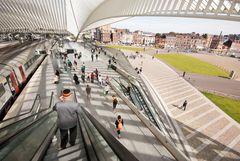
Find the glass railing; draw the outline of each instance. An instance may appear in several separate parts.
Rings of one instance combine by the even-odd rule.
[[[0,129],[4,128],[4,127],[9,125],[13,123],[28,117],[34,114],[42,111],[41,108],[41,102],[42,102],[41,98],[39,94],[37,94],[35,98],[32,106],[30,110],[29,111],[13,117],[8,118],[4,120],[0,121]],[[47,107],[52,107],[53,101],[53,97],[54,93],[52,92],[51,94],[49,106]],[[44,110],[46,110],[45,108]]]
[[[22,131],[19,132],[16,137],[12,137],[10,141],[6,141],[0,144],[0,160],[4,161],[19,160],[23,161],[27,161],[31,160],[34,155],[38,149],[38,148],[45,139],[51,129],[55,127],[57,117],[55,112],[51,111],[45,115],[40,119],[34,122],[29,126]]]
[[[6,125],[0,129],[0,143],[4,142],[5,140],[10,138],[17,133],[28,126],[32,124],[31,123],[39,119],[48,113],[52,110],[53,96],[53,94],[52,93],[49,105],[49,108],[45,109],[31,115],[23,115],[7,120],[9,124]],[[11,122],[14,120],[16,122]],[[34,105],[36,103],[35,101]],[[17,122],[16,120],[17,118]]]

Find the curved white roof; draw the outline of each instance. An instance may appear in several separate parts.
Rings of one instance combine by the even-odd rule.
[[[138,16],[163,16],[186,17],[220,19],[236,21],[240,21],[240,0],[0,0],[0,21],[1,19],[0,28],[0,32],[18,32],[53,33],[72,33],[75,35],[84,30],[92,28],[124,19],[127,17]]]

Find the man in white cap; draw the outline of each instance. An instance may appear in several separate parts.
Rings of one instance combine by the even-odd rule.
[[[80,108],[78,103],[74,102],[72,96],[70,89],[64,89],[63,91],[63,95],[60,97],[61,101],[61,102],[56,103],[54,107],[53,108],[57,113],[58,117],[57,124],[60,131],[61,144],[61,148],[64,149],[65,149],[68,141],[68,131],[70,131],[70,138],[69,142],[71,146],[75,145],[75,141],[77,136],[77,120],[78,122],[77,116],[80,112]]]

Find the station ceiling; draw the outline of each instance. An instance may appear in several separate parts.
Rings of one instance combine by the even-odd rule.
[[[0,32],[21,32],[44,33],[61,33],[59,34],[70,33],[76,35],[82,31],[125,19],[129,17],[138,16],[159,16],[182,17],[204,18],[228,20],[235,21],[240,21],[240,0],[0,0]]]

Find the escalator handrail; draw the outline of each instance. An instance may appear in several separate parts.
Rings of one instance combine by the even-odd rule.
[[[138,159],[126,148],[110,133],[106,130],[104,126],[92,116],[85,108],[81,106],[81,108],[84,113],[94,126],[96,129],[101,135],[111,148],[121,161],[138,161]],[[75,91],[74,89],[75,96],[75,100],[77,103],[77,100]]]
[[[22,128],[18,130],[13,134],[9,135],[2,140],[0,140],[0,144],[1,146],[7,144],[10,140],[11,142],[11,138],[12,139],[18,135],[22,132],[26,130],[30,127],[37,123],[47,116],[48,115],[52,113],[54,111],[52,110],[50,111],[41,117],[32,122],[28,125],[23,128]]]
[[[49,106],[49,108],[47,108],[38,112],[24,118],[15,122],[13,122],[13,123],[3,127],[4,128],[0,128],[0,132],[3,131],[11,126],[23,121],[29,119],[29,118],[34,116],[37,115],[38,115],[50,109],[51,105],[52,105],[53,97],[53,92],[52,92],[50,101]]]
[[[31,109],[27,112],[23,113],[19,115],[13,116],[15,117],[11,117],[7,119],[0,121],[0,124],[7,122],[7,121],[15,119],[20,117],[24,115],[26,115],[32,112],[33,108],[34,107],[36,102],[37,102],[38,98],[41,100],[40,94],[37,94],[32,105]]]
[[[80,121],[81,119],[79,118],[79,114],[77,114],[78,123],[80,131],[81,135],[82,134],[84,146],[86,150],[87,158],[91,161],[98,161],[96,154],[96,153],[93,148],[92,142],[90,141],[90,137],[88,135],[86,131],[86,129],[82,123]],[[74,91],[74,100],[77,104],[78,103],[75,88]]]
[[[134,161],[138,161],[138,159],[127,149],[110,133],[106,130],[104,126],[98,121],[83,107],[81,107],[83,111],[88,118],[97,130],[108,144],[114,152],[120,159],[122,161],[130,161],[128,160]]]
[[[34,155],[33,156],[31,160],[34,161],[41,161],[44,157],[45,153],[48,148],[50,143],[58,128],[56,122],[53,127],[51,129],[46,136],[44,140],[38,148]],[[51,113],[53,112],[52,110]]]

